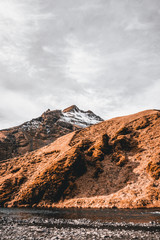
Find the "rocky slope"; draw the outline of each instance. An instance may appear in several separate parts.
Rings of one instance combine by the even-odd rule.
[[[29,152],[44,146],[54,141],[59,137],[71,132],[77,129],[89,126],[103,121],[102,119],[90,111],[84,111],[80,110],[77,106],[73,105],[73,106],[63,110],[64,111],[58,110],[51,111],[49,110],[45,112],[39,117],[30,121],[26,122],[19,126],[8,129],[2,130],[0,132],[0,161],[6,159],[22,154]]]
[[[0,205],[8,207],[18,206],[33,207],[84,207],[103,208],[110,207],[125,208],[160,207],[160,111],[154,110],[149,110],[132,115],[111,119],[90,127],[81,129],[61,137],[51,144],[40,149],[12,159],[1,162],[0,175]]]

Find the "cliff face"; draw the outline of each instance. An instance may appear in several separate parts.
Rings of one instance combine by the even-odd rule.
[[[96,116],[93,112],[89,111],[86,112],[79,109],[77,106],[74,105],[63,111],[59,110],[51,111],[49,110],[45,112],[39,117],[30,121],[26,122],[19,126],[4,130],[0,130],[0,161],[20,155],[21,155],[34,150],[42,147],[52,142],[58,138],[75,130],[103,121],[100,117]]]
[[[18,206],[45,207],[107,207],[130,208],[153,207],[160,207],[160,111],[152,110],[138,113],[133,115],[112,119],[68,134],[59,138],[54,142],[49,145],[37,150],[18,157],[1,162],[0,175],[0,205],[8,207]]]

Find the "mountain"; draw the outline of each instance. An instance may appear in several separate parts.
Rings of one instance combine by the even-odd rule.
[[[80,110],[77,106],[74,105],[62,111],[60,110],[56,110],[52,111],[48,110],[39,117],[26,122],[19,126],[8,129],[2,130],[0,132],[0,161],[6,159],[14,157],[21,154],[26,154],[24,153],[29,152],[44,146],[54,141],[58,138],[75,130],[82,128],[87,127],[100,122],[104,120],[103,119],[94,114],[92,111],[84,111]]]
[[[42,148],[8,160],[1,162],[0,175],[0,206],[11,207],[67,207],[118,208],[142,208],[160,207],[160,111],[156,110],[150,110],[123,117],[119,117],[99,123],[88,128],[84,128],[61,137],[49,145]]]
[[[103,121],[103,119],[96,115],[91,111],[90,110],[86,111],[84,111],[80,110],[77,106],[73,105],[72,106],[63,110],[63,115],[61,119],[61,121],[68,122],[72,124],[84,128],[82,127],[87,127],[98,123]]]

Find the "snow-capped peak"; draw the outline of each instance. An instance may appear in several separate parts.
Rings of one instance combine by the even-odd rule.
[[[103,119],[96,115],[91,111],[90,110],[86,111],[81,110],[75,105],[73,105],[67,108],[62,111],[62,116],[60,121],[67,122],[81,127],[85,127],[102,122],[103,120]]]

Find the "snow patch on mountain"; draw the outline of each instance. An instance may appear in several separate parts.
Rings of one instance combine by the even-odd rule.
[[[25,122],[25,123],[21,125],[21,129],[26,130],[36,129],[40,127],[38,126],[40,126],[41,122],[35,119],[32,120],[27,122]]]
[[[95,124],[99,123],[103,121],[103,119],[96,115],[91,111],[84,111],[80,110],[77,106],[74,105],[68,108],[63,110],[62,112],[62,116],[60,120],[61,121],[67,122],[78,126],[83,128]]]

